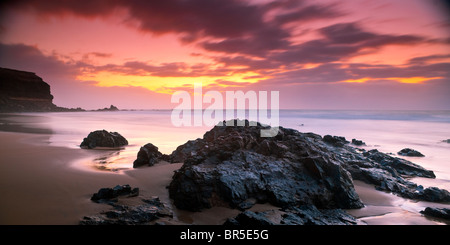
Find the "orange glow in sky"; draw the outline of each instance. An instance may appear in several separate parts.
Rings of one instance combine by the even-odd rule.
[[[325,90],[346,90],[349,84],[358,83],[361,94],[393,88],[398,90],[398,98],[410,99],[410,95],[403,95],[401,86],[409,84],[422,84],[424,89],[417,90],[416,107],[421,109],[420,98],[428,103],[427,108],[443,108],[441,99],[431,102],[428,98],[445,98],[450,90],[450,43],[449,20],[438,1],[415,0],[343,1],[331,0],[309,1],[282,0],[272,1],[240,0],[220,1],[188,1],[174,0],[149,2],[93,0],[88,6],[78,1],[46,1],[29,0],[3,5],[0,14],[0,66],[10,68],[35,72],[50,84],[57,104],[68,107],[101,107],[104,102],[98,91],[104,93],[121,88],[124,98],[110,103],[136,108],[150,108],[156,99],[163,108],[170,107],[170,93],[200,82],[205,86],[216,89],[280,90],[281,105],[285,108],[301,108],[305,105],[314,105],[314,100],[303,104],[295,102],[302,96],[307,98],[316,92],[320,94]],[[351,102],[330,100],[329,106],[333,108],[348,108]],[[133,104],[130,100],[138,92],[149,91]],[[76,98],[84,95],[92,99],[80,105]],[[391,104],[384,104],[383,108],[396,107]],[[376,100],[366,104],[381,105]],[[322,90],[313,91],[314,85]],[[374,91],[374,84],[381,87]]]

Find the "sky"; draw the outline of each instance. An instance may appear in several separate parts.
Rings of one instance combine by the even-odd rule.
[[[17,0],[0,2],[0,67],[34,72],[50,85],[55,104],[63,107],[93,109],[108,107],[112,104],[122,109],[170,109],[178,106],[170,101],[175,91],[192,91],[194,83],[202,83],[203,91],[279,91],[280,109],[421,110],[450,110],[450,18],[448,1],[430,0],[356,0],[347,1],[327,0],[176,0],[155,1],[135,0],[96,0],[88,1],[66,0]]]

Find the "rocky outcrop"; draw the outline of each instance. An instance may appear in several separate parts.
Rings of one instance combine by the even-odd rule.
[[[401,150],[396,154],[403,156],[421,157],[424,157],[424,155],[418,151],[417,151],[413,149],[407,148],[405,148]]]
[[[354,180],[360,180],[366,183],[374,185],[376,189],[391,192],[406,198],[437,202],[450,202],[450,194],[447,190],[434,187],[424,188],[408,179],[412,177],[436,178],[434,172],[404,159],[395,157],[382,153],[375,149],[368,151],[362,149],[358,149],[348,146],[343,147],[335,147],[329,150],[335,151],[335,156],[346,170],[350,172]]]
[[[103,147],[114,148],[121,147],[129,144],[128,143],[128,142],[123,136],[116,132],[109,132],[105,130],[99,130],[91,132],[85,139],[84,137],[84,139],[80,145],[81,148],[86,149],[93,149],[97,147]]]
[[[280,207],[290,207],[300,205],[314,205],[321,209],[344,208],[359,208],[363,205],[354,189],[351,176],[334,157],[332,152],[325,150],[322,145],[312,143],[322,137],[312,134],[302,134],[295,130],[281,128],[277,136],[272,138],[266,138],[260,137],[260,130],[266,128],[260,124],[256,126],[248,126],[249,122],[245,121],[246,126],[217,126],[206,133],[203,137],[178,148],[171,156],[178,157],[186,156],[184,164],[174,175],[169,187],[169,194],[178,208],[196,211],[224,203],[233,207],[239,207],[249,199],[253,199],[261,203],[267,202]],[[185,154],[185,149],[190,149],[190,155]]]
[[[51,93],[50,85],[43,80],[43,79],[32,72],[15,70],[6,68],[0,68],[0,112],[76,112],[87,111],[79,107],[77,108],[68,108],[56,106],[53,102],[53,96]],[[95,111],[116,111],[120,110],[116,106],[112,105],[108,108],[106,107],[102,109],[94,110]]]
[[[178,208],[197,211],[214,206],[226,205],[243,210],[250,207],[255,203],[267,202],[287,210],[310,204],[319,210],[333,210],[359,208],[364,206],[353,188],[353,178],[374,185],[377,189],[392,192],[403,197],[436,202],[450,202],[450,192],[434,187],[425,188],[410,181],[409,178],[418,176],[428,178],[435,178],[434,172],[409,161],[374,150],[367,151],[350,146],[344,137],[327,135],[323,137],[312,133],[301,133],[295,130],[281,127],[277,136],[270,138],[262,138],[259,133],[261,129],[267,129],[263,125],[251,126],[245,120],[245,127],[233,126],[217,126],[205,133],[203,137],[180,146],[170,155],[170,160],[185,163],[174,175],[169,187],[169,194]]]
[[[0,68],[0,112],[49,112],[86,111],[80,108],[69,108],[59,107],[53,104],[53,96],[50,90],[50,85],[43,81],[41,77],[37,76],[35,73],[4,68]]]

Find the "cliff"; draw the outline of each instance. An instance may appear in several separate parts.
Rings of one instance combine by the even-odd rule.
[[[50,91],[50,85],[45,82],[38,76],[35,73],[4,68],[0,68],[0,112],[43,112],[66,111],[84,111],[80,108],[74,109],[70,109],[56,106],[53,102],[53,96]]]
[[[0,112],[14,112],[37,111],[51,111],[57,107],[52,103],[53,97],[50,92],[50,86],[34,73],[3,68],[0,68]]]

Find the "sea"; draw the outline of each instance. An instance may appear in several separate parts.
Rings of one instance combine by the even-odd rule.
[[[384,111],[367,110],[363,111],[347,110],[280,110],[278,115],[279,125],[283,127],[295,129],[301,132],[311,132],[322,135],[344,136],[349,142],[353,139],[362,140],[366,145],[358,147],[368,150],[374,149],[406,159],[433,171],[437,177],[433,179],[416,177],[410,180],[425,187],[435,186],[450,191],[450,144],[446,141],[450,139],[450,111]],[[97,130],[105,130],[119,133],[128,140],[129,145],[119,149],[103,150],[96,158],[82,159],[73,163],[74,167],[84,168],[89,171],[108,171],[114,174],[121,174],[122,170],[132,169],[133,163],[141,146],[151,143],[157,146],[162,153],[169,154],[180,145],[203,136],[213,126],[203,124],[198,126],[190,125],[175,126],[173,122],[173,110],[125,110],[119,111],[56,112],[52,113],[18,113],[2,115],[0,122],[0,130],[7,128],[20,129],[20,131],[43,133],[50,135],[44,144],[61,147],[78,148],[83,139],[91,132]],[[396,153],[404,148],[412,148],[422,153],[426,157],[410,157],[400,156]],[[191,121],[196,116],[202,116],[202,111],[192,112]]]

